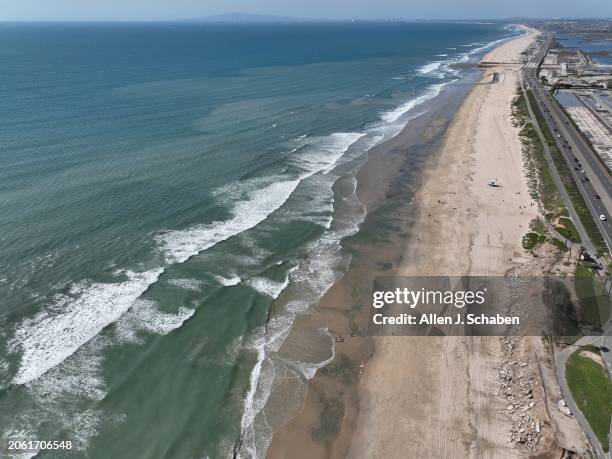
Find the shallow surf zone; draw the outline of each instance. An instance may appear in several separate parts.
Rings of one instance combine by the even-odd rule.
[[[385,113],[380,118],[387,123],[393,123],[401,121],[402,116],[406,114],[418,106],[421,105],[427,101],[432,99],[439,95],[443,88],[456,80],[452,80],[447,82],[431,85],[426,90],[423,94],[409,100],[396,108]]]
[[[424,65],[417,70],[418,74],[421,76],[432,76],[438,78],[444,78],[444,73],[438,71],[444,63],[443,61],[435,61]]]
[[[278,299],[265,326],[255,333],[246,347],[256,353],[257,358],[245,399],[241,427],[241,435],[236,447],[239,457],[263,457],[271,441],[274,428],[288,420],[288,416],[298,408],[305,393],[306,381],[314,376],[316,370],[331,361],[334,356],[333,340],[324,325],[308,315],[309,310],[342,275],[350,261],[350,256],[342,251],[341,241],[346,237],[355,234],[365,215],[365,210],[354,194],[355,179],[341,178],[345,182],[341,187],[351,186],[352,194],[345,194],[347,190],[340,191],[335,206],[335,217],[323,236],[308,247],[308,255],[297,267],[291,276],[291,282]],[[296,327],[296,321],[299,317],[300,325]]]

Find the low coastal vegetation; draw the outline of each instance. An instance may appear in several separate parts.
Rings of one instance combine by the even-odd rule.
[[[514,101],[514,117],[515,125],[522,128],[519,135],[523,146],[523,157],[526,168],[531,197],[541,202],[546,215],[547,220],[552,221],[559,217],[568,215],[561,196],[556,186],[547,162],[543,146],[534,127],[531,123],[526,101],[520,88],[518,94]]]
[[[523,249],[530,250],[534,248],[539,244],[546,242],[547,240],[546,236],[535,232],[529,232],[523,236],[522,243]]]
[[[573,398],[576,404],[587,420],[605,450],[609,449],[608,436],[612,412],[612,386],[604,366],[598,361],[600,357],[593,348],[581,348],[572,354],[566,363],[566,378]]]
[[[544,243],[549,242],[561,252],[565,252],[568,250],[568,246],[567,242],[551,236],[544,222],[540,218],[536,218],[530,222],[530,231],[523,236],[522,241],[522,245],[525,250],[531,250]],[[555,230],[567,240],[577,243],[580,239],[576,241],[573,234],[577,235],[575,228],[569,219],[563,218],[558,220],[567,226],[555,227]]]
[[[557,238],[552,238],[550,242],[560,251],[562,252],[566,252],[568,249],[568,248],[564,242]]]
[[[528,250],[532,250],[538,245],[548,241],[547,233],[546,228],[544,224],[539,218],[534,218],[530,223],[530,229],[531,231],[525,234],[522,239],[522,245],[524,249]]]
[[[558,233],[568,240],[572,242],[580,242],[581,240],[576,228],[572,221],[566,217],[562,217],[558,219],[558,225],[554,227]]]

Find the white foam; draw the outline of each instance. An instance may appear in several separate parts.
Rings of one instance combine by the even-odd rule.
[[[33,398],[38,408],[44,407],[55,404],[67,393],[74,399],[81,396],[90,400],[100,401],[106,396],[107,390],[102,374],[102,365],[103,361],[102,352],[108,345],[108,341],[97,337],[85,345],[80,352],[68,358],[63,366],[50,369],[45,375],[25,385],[25,389]]]
[[[254,227],[263,221],[273,212],[282,206],[300,183],[300,179],[295,180],[279,181],[271,183],[264,187],[247,192],[245,199],[239,200],[232,210],[232,217],[224,221],[219,221],[208,224],[200,225],[183,230],[173,230],[162,233],[154,238],[160,245],[167,261],[171,263],[181,263],[207,249],[229,238]]]
[[[21,429],[10,427],[3,433],[2,437],[1,445],[8,445],[8,441],[29,441],[37,437],[30,431],[25,429]],[[39,450],[16,450],[10,454],[12,455],[6,457],[13,459],[29,459],[34,457],[38,455]]]
[[[52,368],[41,377],[23,385],[20,397],[28,397],[24,401],[22,409],[15,413],[11,420],[12,424],[4,434],[5,438],[15,439],[15,432],[28,432],[27,439],[40,438],[39,428],[46,423],[52,422],[57,430],[64,431],[73,442],[73,450],[81,451],[85,449],[89,440],[96,434],[98,427],[105,416],[101,408],[90,408],[82,412],[84,405],[95,405],[107,395],[107,389],[102,374],[102,352],[109,344],[109,340],[99,336],[91,340],[77,353],[65,361],[63,365]]]
[[[63,361],[100,332],[103,328],[119,319],[152,283],[156,282],[163,270],[159,269],[138,273],[130,271],[124,273],[128,280],[116,283],[87,283],[75,284],[72,289],[73,295],[57,295],[45,309],[31,318],[24,319],[9,342],[9,351],[14,352],[21,352],[20,366],[13,380],[14,384],[24,384],[37,378]]]
[[[215,275],[214,278],[221,284],[228,287],[230,286],[234,286],[240,283],[242,280],[239,276],[235,275],[231,275],[228,277],[223,276],[219,275]]]
[[[335,167],[337,162],[346,152],[351,145],[366,134],[350,132],[348,133],[335,133],[322,137],[310,137],[301,136],[295,141],[303,142],[308,138],[308,145],[306,145],[290,157],[290,162],[303,171],[299,177],[293,180],[272,177],[254,180],[243,186],[254,188],[236,197],[232,215],[229,219],[192,227],[182,230],[172,230],[161,233],[155,237],[168,263],[181,263],[231,237],[255,227],[283,205],[295,190],[302,180],[320,172],[327,173]],[[226,196],[228,190],[221,189],[216,192],[216,196]],[[268,183],[261,187],[262,181],[267,179]]]
[[[326,364],[333,358],[333,338],[323,329],[319,330],[330,338],[330,353],[319,361],[298,361],[277,354],[291,330],[295,316],[303,313],[323,295],[334,283],[340,272],[344,271],[350,258],[343,254],[340,244],[341,238],[354,234],[365,217],[365,206],[359,202],[355,193],[357,182],[353,177],[353,195],[345,198],[345,204],[353,206],[357,218],[353,221],[340,221],[310,245],[308,258],[302,261],[291,278],[301,295],[283,307],[283,313],[273,315],[268,321],[265,328],[258,330],[245,347],[257,351],[257,359],[250,376],[249,388],[245,397],[244,408],[241,424],[241,447],[238,457],[264,457],[271,440],[271,429],[266,416],[262,411],[266,404],[275,383],[277,369],[287,368],[291,373],[282,373],[281,378],[291,375],[297,379],[308,379],[313,377],[317,369]]]
[[[429,86],[426,92],[417,97],[412,99],[392,110],[383,113],[382,118],[385,122],[391,123],[395,122],[403,115],[417,106],[437,96],[446,85],[451,82],[446,82]]]
[[[138,332],[144,332],[165,335],[178,328],[195,313],[194,309],[184,307],[180,307],[177,313],[168,313],[160,310],[155,302],[143,299],[138,299],[134,304],[131,309],[118,320],[116,326],[116,331],[119,341],[139,343]]]
[[[297,266],[291,268],[287,274],[282,282],[272,280],[268,278],[261,276],[255,277],[249,280],[247,284],[260,293],[271,297],[275,300],[289,284],[290,274],[297,269]]]
[[[350,146],[356,142],[365,135],[365,133],[349,132],[338,132],[325,136],[313,137],[309,139],[308,145],[303,148],[290,158],[290,162],[297,167],[304,171],[303,179],[320,172],[324,173],[328,173],[335,167],[338,160],[346,153]]]
[[[258,292],[264,295],[270,296],[274,299],[278,298],[281,292],[287,287],[288,283],[288,279],[283,282],[279,282],[275,281],[262,277],[256,277],[248,281],[248,285],[249,285]]]
[[[255,395],[260,377],[261,369],[265,356],[265,341],[264,334],[265,332],[262,327],[259,332],[259,339],[256,345],[253,347],[256,352],[257,358],[256,362],[251,372],[249,380],[249,388],[245,397],[243,415],[241,421],[241,431],[243,432],[252,425],[255,417],[258,411],[255,406],[254,401]]]
[[[471,50],[468,54],[472,55],[485,50],[493,47],[512,38],[516,38],[514,37],[508,37],[510,38],[505,38],[496,40],[483,45],[478,43],[475,43],[475,45],[482,45],[478,47]]]
[[[443,62],[439,61],[435,61],[426,64],[417,69],[417,72],[421,75],[425,75],[435,71],[439,69]]]
[[[449,55],[447,54],[438,54],[435,56],[442,57],[446,57]]]
[[[196,279],[169,279],[168,282],[169,284],[180,288],[185,290],[196,291],[200,291],[203,284],[203,281]]]

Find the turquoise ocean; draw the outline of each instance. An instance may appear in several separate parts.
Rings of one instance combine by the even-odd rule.
[[[304,315],[344,272],[351,258],[341,242],[356,233],[367,211],[355,195],[355,174],[372,147],[392,137],[445,91],[475,70],[463,69],[496,43],[520,32],[501,23],[358,23],[215,25],[161,23],[157,24],[0,24],[0,445],[10,440],[71,440],[72,451],[38,453],[38,457],[145,458],[264,457],[276,419],[267,409],[280,386],[299,392],[305,381],[333,356],[333,341],[324,328],[319,331],[325,346],[282,346],[295,318]],[[286,415],[297,401],[286,400]]]

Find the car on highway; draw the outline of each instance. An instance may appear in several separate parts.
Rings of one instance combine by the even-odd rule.
[[[596,194],[595,197],[597,199],[601,199],[600,195],[598,194]]]
[[[607,217],[603,214],[602,213],[599,217],[601,221],[606,221],[607,219]]]

